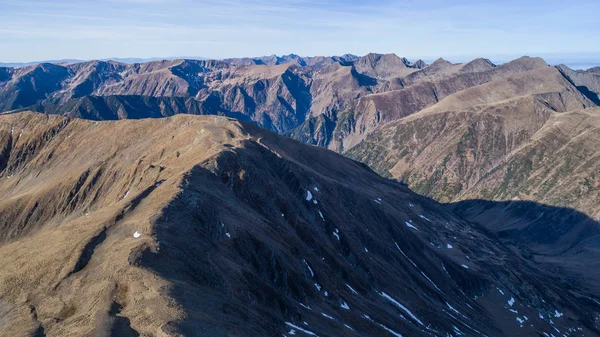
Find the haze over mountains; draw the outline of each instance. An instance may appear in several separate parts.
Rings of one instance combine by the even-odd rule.
[[[168,60],[129,64],[109,60],[59,64],[47,63],[0,70],[0,207],[0,335],[51,336],[477,336],[600,336],[600,177],[600,94],[600,68],[573,70],[565,66],[549,66],[542,58],[524,57],[498,65],[482,57],[460,65],[439,59],[429,64],[388,54],[303,57],[293,55],[217,60]]]

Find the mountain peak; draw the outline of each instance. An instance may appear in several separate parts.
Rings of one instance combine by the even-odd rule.
[[[462,69],[461,67],[461,72],[477,72],[486,71],[496,67],[496,65],[486,58],[477,58],[463,65]]]

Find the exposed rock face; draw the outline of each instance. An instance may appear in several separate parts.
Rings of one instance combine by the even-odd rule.
[[[548,273],[512,251],[481,226],[463,219],[446,206],[414,193],[397,182],[383,179],[364,165],[330,151],[282,137],[252,125],[222,117],[177,115],[171,118],[98,122],[31,113],[19,113],[0,116],[0,335],[83,336],[279,336],[283,335],[352,336],[442,336],[451,335],[524,336],[557,333],[598,335],[598,304],[586,290]]]

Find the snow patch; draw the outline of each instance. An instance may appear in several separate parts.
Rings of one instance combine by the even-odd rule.
[[[312,188],[315,190],[313,191],[319,192],[319,188],[316,186]]]
[[[333,231],[333,235],[337,238],[338,242],[340,239],[339,234],[339,230],[336,228],[334,232]]]
[[[514,305],[515,301],[516,300],[512,297],[508,300],[508,304],[512,307]]]
[[[423,272],[421,270],[420,272],[424,278],[426,278],[438,291],[442,292],[440,288]]]
[[[468,319],[468,317],[467,317],[460,312],[447,302],[446,303],[446,304],[449,309],[463,317],[463,318]]]
[[[452,249],[453,247],[449,242],[447,245],[447,249]]]
[[[416,230],[420,230],[419,229],[409,222],[407,222],[409,221],[405,222],[405,225]]]
[[[231,238],[231,234],[228,232],[226,232],[225,235],[229,238]]]
[[[332,320],[334,320],[334,319],[333,317],[322,312],[321,315]]]
[[[420,325],[424,325],[412,312],[393,298],[389,295],[382,291],[380,295],[401,309],[413,319],[419,323]]]
[[[351,289],[351,292],[357,295],[358,295],[358,293],[355,289],[350,286],[351,285],[346,284],[346,286],[350,291]]]
[[[307,260],[303,260],[304,264],[306,265],[308,269],[311,274],[312,277],[314,277],[314,273],[312,269],[306,261]]]
[[[322,219],[324,222],[324,217],[321,211],[318,211],[319,215]]]
[[[340,305],[341,308],[348,310],[350,309],[349,305],[344,301],[342,301],[342,303]]]
[[[136,231],[133,235],[134,238],[139,238],[141,235],[142,234]]]
[[[304,329],[289,322],[285,322],[285,324],[292,328],[296,329],[297,330],[305,333],[306,334],[313,336],[317,336],[314,332]]]
[[[299,305],[306,309],[311,310],[313,309],[311,307],[306,305],[302,303],[298,303],[301,304]],[[306,323],[305,325],[307,325]]]
[[[394,242],[397,248],[405,258],[407,258],[415,268],[419,269],[415,263],[406,255],[395,241]]]
[[[559,318],[563,316],[563,313],[559,312],[556,310],[555,311],[554,316],[555,318]]]
[[[463,264],[461,266],[466,269],[470,268],[467,266],[468,265]]]
[[[308,201],[312,200],[313,196],[311,192],[309,191],[307,191],[307,193],[306,200]]]
[[[384,325],[380,323],[377,323],[378,325],[393,335],[397,337],[402,337],[402,335],[401,334],[396,332]]]
[[[427,221],[431,222],[431,220],[426,217],[422,215],[419,215],[419,217]]]

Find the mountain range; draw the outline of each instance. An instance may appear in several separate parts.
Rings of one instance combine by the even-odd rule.
[[[42,64],[20,68],[0,68],[0,111],[28,110],[96,120],[171,116],[180,113],[227,116],[254,123],[263,128],[339,152],[366,163],[384,176],[402,180],[418,192],[445,202],[474,198],[501,200],[520,198],[576,208],[596,218],[600,217],[597,179],[594,164],[594,141],[579,135],[586,133],[593,137],[597,113],[593,108],[600,104],[600,67],[577,72],[565,66],[550,67],[540,58],[523,57],[497,66],[487,59],[477,59],[464,64],[455,64],[439,59],[430,64],[420,61],[412,62],[392,54],[347,55],[336,57],[302,57],[292,54],[280,57],[276,56],[223,60],[168,60],[137,64],[127,64],[111,61],[96,61],[62,65]],[[564,175],[575,168],[577,175]],[[562,145],[571,143],[578,151]],[[557,154],[560,148],[569,154]],[[477,150],[487,150],[475,157]],[[560,136],[554,143],[548,141]]]
[[[498,65],[482,58],[458,65],[439,58],[430,64],[387,54],[304,57],[293,55],[217,60],[167,60],[128,64],[111,60],[0,68],[0,336],[495,336],[600,336],[600,182],[599,178],[600,68],[573,70],[563,65],[550,66],[540,58],[524,57]]]
[[[224,117],[179,115],[170,118],[97,122],[36,113],[20,112],[0,117],[0,190],[0,261],[1,335],[10,336],[318,336],[468,336],[598,335],[598,304],[591,293],[575,281],[550,272],[531,259],[512,250],[486,228],[459,215],[447,206],[410,191],[405,185],[381,177],[364,165],[322,148],[306,145],[249,124]]]

